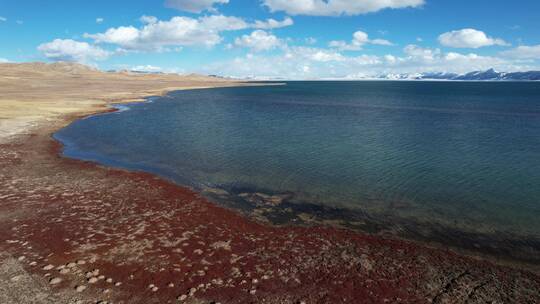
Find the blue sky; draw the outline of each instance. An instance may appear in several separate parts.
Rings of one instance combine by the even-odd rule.
[[[0,0],[0,61],[20,62],[33,61],[75,61],[105,69],[127,69],[187,73],[194,72],[239,77],[311,79],[316,78],[356,78],[389,73],[414,73],[432,71],[464,73],[468,71],[492,68],[503,71],[540,69],[540,1],[464,0],[445,1],[439,0],[255,0],[207,0],[101,1],[58,0],[54,1]]]

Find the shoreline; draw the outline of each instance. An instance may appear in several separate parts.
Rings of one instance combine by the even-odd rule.
[[[433,279],[423,278],[424,267],[435,268],[435,278],[440,279],[442,288],[445,280],[454,280],[454,276],[472,277],[480,282],[494,275],[497,289],[503,280],[510,282],[518,277],[533,285],[526,287],[540,290],[540,277],[528,271],[493,264],[488,260],[462,256],[451,250],[433,247],[412,241],[384,238],[329,226],[297,226],[293,225],[277,226],[256,222],[235,211],[211,203],[196,192],[145,172],[134,172],[104,166],[96,163],[61,157],[62,145],[50,136],[56,128],[52,128],[43,133],[29,136],[34,141],[39,137],[51,144],[46,152],[45,158],[53,157],[61,166],[68,165],[62,171],[71,178],[74,171],[96,171],[124,182],[143,181],[151,189],[155,188],[166,189],[168,193],[165,197],[170,199],[180,197],[182,201],[189,201],[193,224],[224,222],[240,229],[242,235],[254,231],[271,238],[265,240],[262,245],[246,246],[261,255],[260,249],[265,248],[272,261],[249,263],[253,270],[247,271],[235,282],[239,286],[250,284],[249,280],[257,280],[256,289],[259,293],[251,294],[251,290],[230,290],[219,284],[219,278],[227,275],[228,271],[216,270],[204,269],[211,265],[218,264],[223,257],[216,254],[231,253],[230,259],[241,259],[246,247],[242,246],[235,247],[230,234],[222,234],[218,240],[199,238],[198,242],[189,246],[173,245],[179,240],[190,239],[184,230],[157,247],[172,254],[180,247],[183,252],[175,259],[170,259],[173,270],[164,272],[147,268],[154,263],[161,264],[153,252],[155,248],[142,255],[120,244],[133,236],[141,228],[135,229],[129,224],[122,238],[111,243],[103,241],[108,233],[102,233],[101,240],[88,242],[82,245],[92,248],[88,251],[77,249],[79,245],[69,244],[72,238],[82,232],[77,230],[86,226],[77,224],[82,213],[66,218],[65,211],[52,207],[48,208],[42,205],[40,209],[53,209],[42,213],[51,213],[48,218],[59,220],[58,225],[47,223],[34,223],[34,219],[23,220],[9,230],[29,235],[19,240],[11,235],[0,234],[0,238],[10,241],[9,245],[1,244],[18,260],[24,255],[22,263],[29,273],[41,277],[49,273],[45,280],[55,275],[52,271],[42,269],[47,265],[54,265],[54,269],[82,260],[87,262],[65,276],[75,276],[74,282],[88,281],[85,274],[98,268],[101,274],[123,284],[112,287],[104,281],[99,281],[88,288],[97,288],[101,293],[88,293],[93,300],[107,299],[120,303],[132,303],[133,294],[141,298],[134,303],[147,303],[148,299],[158,298],[157,304],[186,295],[194,301],[200,293],[202,299],[216,299],[225,303],[242,303],[255,299],[265,299],[270,303],[295,302],[291,299],[301,298],[307,299],[307,303],[321,303],[336,302],[340,298],[352,300],[366,297],[373,303],[382,303],[384,298],[399,299],[404,303],[417,302],[426,302],[445,303],[432,299],[440,297],[455,297],[455,291],[435,296],[428,301],[428,294],[423,294],[424,290],[411,292],[409,282],[419,286]],[[284,266],[296,268],[295,263],[306,268],[309,277],[317,277],[322,269],[339,278],[348,271],[354,272],[345,276],[355,285],[372,279],[372,286],[350,291],[335,288],[331,282],[335,277],[326,282],[307,283],[311,280],[297,278],[301,283],[289,281],[295,279],[294,271],[285,276],[288,280],[284,283],[284,278],[275,278],[276,270]],[[149,209],[153,209],[153,224],[159,226],[159,222],[169,218],[162,213],[170,213],[170,207],[157,206],[152,208],[147,201],[143,206],[134,207],[141,213],[147,213]],[[197,283],[202,271],[213,274],[218,286],[224,290],[214,293]],[[133,187],[128,185],[127,189],[115,195],[125,198],[122,208],[129,208],[130,200],[138,198],[141,193],[130,193]],[[62,277],[66,285],[54,286],[52,292],[74,296],[70,292],[76,284]],[[84,215],[95,212],[102,216],[106,216],[107,211],[115,211],[114,207],[109,204],[109,210],[104,210],[93,203],[87,207],[96,211],[85,210]],[[183,270],[192,275],[191,280],[173,283],[180,288],[169,289],[170,282],[174,282]],[[312,298],[309,294],[322,288],[332,290],[333,297]],[[387,282],[397,274],[383,269],[399,266],[399,279],[390,286],[380,286],[381,282]],[[144,238],[146,241],[159,239],[170,230],[174,230],[173,225],[158,234]],[[175,260],[182,261],[187,255],[192,262],[175,270]],[[312,264],[312,255],[324,257],[319,268]],[[159,295],[147,290],[151,283],[164,290]],[[281,252],[286,244],[293,247],[291,253],[300,254],[294,257]],[[204,258],[197,261],[200,250],[206,255],[219,259],[209,262]],[[208,254],[205,249],[199,249],[200,244],[214,241],[210,247],[212,252]],[[44,229],[56,231],[57,238],[38,233]],[[302,283],[309,287],[298,295],[294,290],[300,287]],[[276,238],[283,239],[283,245],[271,245]],[[126,223],[119,225],[113,223],[117,230],[124,231]],[[75,201],[68,210],[75,211],[79,207]],[[25,250],[23,244],[28,243],[32,244],[32,250]],[[141,246],[139,242],[128,241],[129,246]],[[339,249],[324,246],[329,241]],[[193,296],[185,290],[198,289]],[[279,259],[272,255],[273,251],[279,252]],[[262,267],[267,269],[259,274],[257,269]],[[179,224],[179,220],[171,219],[175,226]],[[104,298],[103,290],[111,289]],[[315,241],[321,242],[317,247],[311,244]],[[113,258],[109,257],[111,253],[120,255]],[[154,225],[145,224],[147,230]],[[29,265],[38,260],[37,266]],[[307,247],[309,254],[303,255]],[[249,273],[258,273],[255,277]],[[151,220],[147,215],[145,221]],[[71,237],[65,239],[66,233]],[[102,246],[111,248],[103,250]],[[488,292],[493,296],[494,290]],[[458,288],[472,287],[467,285]],[[185,250],[186,247],[195,249]],[[202,270],[192,271],[193,268]],[[29,139],[18,139],[24,141]]]
[[[99,161],[74,158],[63,155],[63,151],[59,151],[59,156],[80,161],[94,163],[98,165],[131,172],[144,172],[165,180],[178,186],[195,192],[221,207],[233,210],[240,213],[247,218],[265,224],[284,227],[297,226],[303,227],[316,226],[328,226],[333,228],[348,229],[356,233],[367,234],[377,237],[413,242],[421,246],[428,246],[436,249],[451,250],[463,256],[489,261],[497,264],[529,271],[540,275],[540,258],[538,254],[540,246],[540,240],[536,238],[523,236],[519,237],[511,234],[498,238],[493,234],[462,230],[432,223],[411,221],[407,219],[382,215],[370,215],[360,210],[349,209],[315,204],[308,202],[291,202],[286,198],[289,194],[277,193],[270,193],[256,189],[243,189],[239,191],[235,189],[195,187],[180,183],[158,173],[142,169],[126,168],[121,165],[107,164]],[[121,106],[132,102],[120,102],[110,104],[110,110],[87,115],[74,120],[83,119],[99,115],[126,111]],[[142,97],[140,102],[155,102],[150,98],[157,97],[164,97],[166,94],[158,96]],[[51,134],[53,139],[63,145],[62,141],[54,136],[59,129]],[[272,200],[279,196],[279,204]],[[392,227],[396,223],[400,223]]]
[[[450,300],[475,303],[489,299],[497,301],[533,302],[539,300],[540,277],[532,272],[493,264],[489,261],[462,256],[450,250],[435,248],[409,241],[389,239],[327,226],[272,226],[253,221],[237,212],[209,202],[198,193],[148,173],[129,171],[62,157],[61,146],[52,136],[55,131],[77,119],[111,109],[106,107],[89,112],[64,114],[0,144],[0,249],[3,260],[19,265],[25,272],[14,276],[0,271],[0,290],[17,290],[22,294],[8,293],[13,298],[24,304],[36,287],[50,299],[92,301],[108,300],[117,303],[203,303],[217,301],[224,303],[266,302],[271,303],[334,303],[364,299],[366,303],[445,303]]]

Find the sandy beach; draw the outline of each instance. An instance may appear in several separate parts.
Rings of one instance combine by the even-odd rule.
[[[540,302],[540,277],[537,272],[461,255],[452,251],[403,240],[389,239],[329,226],[273,226],[244,217],[238,212],[220,207],[208,201],[199,194],[149,174],[116,169],[60,157],[62,146],[51,137],[54,132],[73,121],[92,114],[109,111],[112,103],[140,101],[146,97],[186,89],[252,85],[214,77],[102,72],[80,65],[61,63],[54,64],[30,63],[26,64],[0,64],[0,303],[533,303]]]

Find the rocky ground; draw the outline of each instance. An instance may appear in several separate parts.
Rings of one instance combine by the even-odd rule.
[[[71,119],[66,119],[0,144],[0,303],[536,303],[540,302],[540,277],[533,273],[462,256],[446,250],[431,248],[411,242],[385,239],[330,227],[277,227],[252,221],[233,211],[216,206],[193,192],[148,174],[128,172],[59,157],[61,148],[49,135]]]

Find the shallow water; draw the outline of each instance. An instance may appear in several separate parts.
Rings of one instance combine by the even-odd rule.
[[[196,188],[250,189],[267,193],[291,193],[290,203],[304,202],[361,211],[373,216],[381,214],[474,233],[507,234],[519,237],[540,238],[540,83],[480,82],[366,82],[289,82],[284,86],[228,88],[174,92],[151,103],[131,104],[128,111],[99,115],[79,120],[54,135],[65,144],[65,155],[115,166],[152,172]]]

